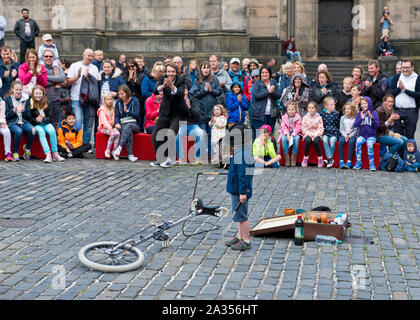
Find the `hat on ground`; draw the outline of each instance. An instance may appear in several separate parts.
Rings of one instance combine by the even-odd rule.
[[[240,64],[240,60],[237,58],[233,58],[230,60],[230,64],[232,64],[236,62],[239,64]]]
[[[52,38],[51,34],[44,34],[42,38],[42,41],[52,40]]]

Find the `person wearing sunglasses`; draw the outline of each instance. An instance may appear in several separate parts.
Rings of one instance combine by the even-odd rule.
[[[62,113],[60,101],[60,96],[61,84],[65,83],[66,77],[64,71],[60,65],[54,66],[54,54],[52,50],[48,48],[46,48],[43,53],[42,59],[43,59],[45,67],[47,71],[47,79],[46,94],[48,101],[52,107],[52,114],[53,112],[52,122],[56,130],[62,121]]]

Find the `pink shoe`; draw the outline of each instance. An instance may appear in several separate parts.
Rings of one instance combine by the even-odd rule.
[[[51,152],[47,152],[46,154],[46,158],[45,158],[44,162],[48,163],[52,163],[52,159]]]
[[[64,158],[60,156],[58,152],[54,152],[53,155],[53,159],[58,161],[61,162],[66,160]]]
[[[303,158],[302,164],[301,162],[302,167],[307,167],[308,165],[308,158],[310,157],[306,156]]]
[[[322,157],[318,157],[318,167],[320,168],[324,167],[324,162]]]

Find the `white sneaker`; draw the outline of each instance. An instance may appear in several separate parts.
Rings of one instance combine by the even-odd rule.
[[[122,150],[122,148],[121,147],[117,147],[117,149],[116,149],[111,153],[116,156],[120,156],[120,154]]]
[[[156,161],[155,162],[151,162],[150,165],[154,167],[159,167],[160,165],[160,163]]]
[[[160,167],[165,168],[169,168],[172,164],[172,163],[171,159],[168,158],[164,163],[160,164]]]
[[[138,160],[138,158],[133,155],[129,155],[128,157],[129,161],[130,161],[134,162]]]

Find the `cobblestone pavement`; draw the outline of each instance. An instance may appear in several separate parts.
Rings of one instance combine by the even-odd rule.
[[[303,247],[294,246],[292,238],[284,236],[253,237],[251,250],[239,253],[225,246],[224,241],[234,236],[235,228],[230,216],[225,218],[197,218],[186,223],[186,232],[209,230],[215,222],[221,229],[189,237],[183,235],[180,227],[170,229],[171,239],[169,248],[162,248],[161,243],[151,240],[139,246],[146,256],[141,269],[125,273],[103,273],[91,270],[81,264],[77,257],[79,249],[89,243],[101,240],[121,240],[145,227],[148,223],[148,213],[160,213],[164,219],[173,221],[185,215],[190,207],[196,172],[217,170],[210,166],[187,166],[165,169],[153,169],[145,162],[130,163],[126,159],[119,162],[85,159],[74,159],[49,165],[37,160],[26,162],[0,164],[2,195],[0,202],[0,222],[7,222],[8,218],[33,219],[35,223],[18,228],[0,226],[0,299],[216,299],[420,299],[420,245],[419,241],[420,219],[420,182],[418,173],[395,173],[309,168],[292,168],[268,169],[254,178],[254,196],[250,203],[250,223],[252,227],[262,218],[281,214],[281,209],[289,207],[309,209],[319,205],[327,205],[334,211],[346,211],[350,216],[352,236],[371,236],[374,243],[347,242],[337,247],[317,247],[314,242],[306,242]],[[206,203],[230,207],[230,199],[225,190],[226,176],[204,176],[199,185],[198,196]]]

